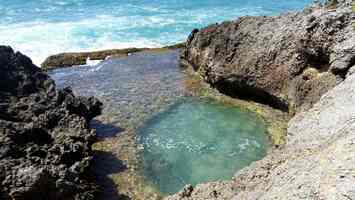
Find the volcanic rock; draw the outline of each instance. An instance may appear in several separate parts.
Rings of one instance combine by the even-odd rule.
[[[32,60],[18,52],[16,54],[10,47],[0,46],[0,200],[24,200],[89,199],[93,199],[98,190],[94,178],[90,173],[90,163],[92,159],[92,153],[91,146],[95,140],[95,131],[90,129],[88,124],[90,120],[101,113],[102,103],[95,98],[76,97],[70,89],[57,90],[54,81],[39,68],[32,64]]]

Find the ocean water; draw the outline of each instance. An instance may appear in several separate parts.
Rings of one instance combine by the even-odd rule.
[[[158,47],[184,41],[193,28],[199,28],[207,25],[225,20],[231,20],[243,15],[274,15],[281,12],[301,9],[313,1],[310,0],[192,0],[0,0],[0,44],[10,45],[31,57],[37,65],[50,55],[63,52],[97,50],[112,48],[141,47]]]

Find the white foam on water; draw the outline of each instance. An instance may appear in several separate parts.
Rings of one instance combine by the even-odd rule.
[[[36,21],[12,24],[4,24],[0,25],[0,44],[9,45],[32,58],[35,64],[40,65],[48,56],[64,52],[74,52],[102,50],[115,48],[146,47],[158,47],[183,41],[188,36],[188,31],[184,30],[184,26],[193,26],[197,24],[204,24],[219,16],[223,16],[222,11],[217,9],[205,10],[204,9],[191,11],[187,10],[177,11],[174,13],[165,13],[162,8],[160,14],[148,16],[131,15],[133,16],[116,16],[109,14],[100,14],[93,18],[68,22],[54,22]],[[153,31],[156,29],[168,27],[176,30],[157,31],[148,36],[143,33],[135,32],[135,29],[139,30],[144,29]],[[159,9],[149,6],[135,7],[156,13]],[[52,6],[47,8],[36,8],[39,13],[57,8]],[[254,12],[249,10],[245,11],[238,9],[233,9],[233,13]],[[55,3],[60,6],[64,6],[69,3],[66,1],[60,1]],[[257,8],[255,13],[259,12]],[[5,16],[12,16],[8,14]]]
[[[131,23],[125,19],[115,21],[113,29],[119,31],[121,29],[122,38],[117,38],[111,30],[110,32],[110,23],[113,24],[116,19],[110,18],[106,19],[100,18],[101,19],[87,20],[77,22],[57,23],[34,22],[2,26],[0,26],[0,44],[12,46],[15,50],[20,51],[30,57],[36,65],[40,65],[48,56],[64,52],[74,52],[93,51],[118,48],[128,48],[135,47],[139,48],[146,47],[159,47],[163,45],[158,42],[153,41],[138,35],[133,35],[128,33],[125,37],[125,31],[122,29],[142,26],[145,23],[149,24],[149,22]],[[151,20],[155,23],[160,23],[158,19],[152,18]],[[94,36],[89,35],[94,33]]]
[[[54,3],[61,6],[68,5],[68,2],[62,1],[57,1]]]
[[[86,60],[86,65],[91,66],[95,66],[102,62],[104,60],[91,60],[90,56],[89,58],[88,56]]]
[[[247,137],[244,141],[243,139],[244,142],[239,144],[238,146],[239,146],[241,152],[242,152],[248,149],[251,143],[249,139]]]
[[[105,3],[97,3],[94,7],[91,3],[84,0],[63,0],[59,1],[45,0],[41,0],[41,5],[30,1],[24,1],[24,5],[6,4],[0,5],[0,13],[4,14],[0,18],[0,44],[5,45],[9,45],[32,58],[35,64],[40,65],[48,56],[64,52],[71,52],[92,51],[116,48],[145,47],[159,47],[184,41],[192,29],[201,27],[212,23],[235,19],[239,16],[246,15],[264,15],[273,14],[274,11],[259,5],[247,2],[241,7],[236,6],[220,5],[206,9],[204,6],[192,7],[182,7],[178,9],[168,6],[166,2],[159,5],[155,3],[139,4],[134,2],[130,3],[124,2],[121,4],[109,2]],[[73,12],[73,16],[69,15]]]

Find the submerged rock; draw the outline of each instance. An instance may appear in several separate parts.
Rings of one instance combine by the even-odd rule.
[[[97,191],[97,187],[94,181],[94,177],[90,176],[90,163],[92,159],[92,153],[91,146],[95,139],[95,131],[90,129],[88,124],[90,120],[101,113],[102,103],[95,98],[75,97],[72,91],[68,88],[61,90],[56,90],[54,81],[33,64],[29,58],[19,53],[15,53],[10,47],[0,46],[0,199],[4,200],[11,199],[21,200],[69,199],[93,199]]]
[[[298,111],[309,109],[327,91],[344,79],[348,71],[355,63],[355,35],[352,23],[354,16],[351,7],[351,0],[339,0],[337,5],[327,6],[315,5],[300,12],[283,14],[279,16],[269,17],[262,16],[254,17],[242,17],[237,20],[209,26],[200,30],[194,30],[188,38],[185,51],[181,55],[185,65],[190,65],[204,77],[206,81],[223,93],[236,97],[254,100],[283,110]]]

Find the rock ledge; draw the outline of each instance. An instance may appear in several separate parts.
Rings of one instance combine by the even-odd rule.
[[[209,83],[223,93],[227,95],[244,99],[249,99],[270,105],[281,110],[295,112],[309,109],[327,91],[332,88],[344,79],[349,69],[355,65],[355,38],[352,23],[355,19],[350,0],[339,0],[336,8],[331,10],[328,6],[314,5],[301,12],[283,14],[279,16],[267,17],[263,16],[253,17],[242,17],[237,20],[209,26],[200,30],[194,30],[189,37],[186,44],[186,48],[182,55],[183,63],[193,67]]]

